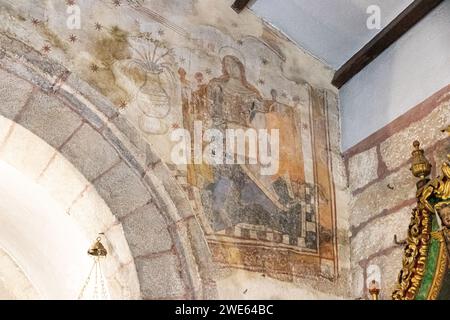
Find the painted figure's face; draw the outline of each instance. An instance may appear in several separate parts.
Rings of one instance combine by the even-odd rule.
[[[450,227],[450,205],[447,205],[439,210],[439,215],[444,226],[445,225],[446,227]]]
[[[183,68],[179,68],[178,73],[181,78],[185,78],[186,74],[186,72]]]
[[[225,70],[231,78],[236,79],[240,79],[242,75],[242,72],[241,67],[238,59],[228,56],[224,58],[224,64]]]
[[[195,75],[195,78],[198,83],[202,83],[203,81],[203,74],[199,72],[198,71]]]

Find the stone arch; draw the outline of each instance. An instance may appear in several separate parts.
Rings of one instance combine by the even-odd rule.
[[[169,170],[139,133],[109,101],[63,66],[49,59],[23,43],[0,33],[0,42],[5,49],[0,52],[0,95],[3,101],[0,107],[0,114],[35,134],[55,149],[77,169],[92,185],[122,225],[136,266],[142,298],[149,299],[180,298],[216,298],[216,291],[211,256],[199,223],[188,200]],[[5,139],[9,138],[7,130]]]
[[[92,262],[86,254],[86,249],[97,236],[100,231],[105,233],[109,256],[104,263],[104,271],[110,297],[116,299],[136,299],[141,296],[136,268],[121,224],[113,214],[90,182],[57,151],[41,139],[17,123],[0,116],[0,191],[2,198],[0,205],[0,246],[16,263],[18,269],[27,276],[42,299],[75,299],[78,295]]]

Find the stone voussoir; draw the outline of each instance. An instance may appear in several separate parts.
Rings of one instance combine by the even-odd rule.
[[[159,162],[152,168],[154,173],[160,180],[163,184],[168,193],[171,195],[172,200],[179,212],[179,215],[183,218],[188,218],[193,216],[193,210],[191,205],[184,190],[179,186],[174,177],[170,174],[168,169],[163,162]]]
[[[44,74],[48,74],[49,76],[57,78],[69,72],[64,66],[57,62],[46,57],[38,51],[23,42],[18,40],[7,34],[3,32],[0,32],[0,48],[7,48],[6,53],[11,56],[21,60],[22,63],[25,63],[31,66],[37,71],[39,71]]]
[[[9,51],[3,51],[4,53],[0,60],[0,67],[7,71],[32,84],[40,88],[46,92],[52,92],[53,88],[53,83],[52,76],[45,73],[40,69],[30,65],[25,58],[16,56]],[[22,61],[18,61],[19,58]]]
[[[56,149],[59,149],[62,145],[82,123],[82,119],[75,113],[67,107],[58,99],[53,96],[40,92],[35,92],[28,104],[16,121],[40,137]]]
[[[111,209],[117,216],[120,219],[125,216],[148,203],[151,199],[151,195],[141,180],[129,166],[121,160],[120,163],[116,165],[98,179],[93,182],[100,194]]]
[[[89,125],[85,123],[71,138],[62,148],[61,151],[85,176],[90,181],[92,181],[114,165],[120,159],[114,148],[107,142],[103,138],[100,134]]]
[[[138,150],[145,153],[146,150],[149,145],[147,141],[142,137],[142,133],[138,131],[138,129],[127,119],[125,115],[121,114],[118,114],[117,117],[114,117],[111,122],[115,125],[118,130],[122,132],[122,134],[126,136],[133,146]]]
[[[136,259],[136,267],[138,272],[140,283],[141,292],[144,299],[165,299],[171,297],[176,297],[186,295],[186,290],[181,275],[176,255],[169,253],[161,255],[142,259]]]
[[[151,189],[154,196],[154,200],[160,210],[166,213],[168,217],[174,224],[183,219],[175,205],[170,195],[161,181],[153,172],[149,170],[145,175],[144,180]]]
[[[168,251],[173,247],[173,242],[167,227],[167,223],[154,204],[151,203],[137,210],[122,220],[122,224],[131,250],[134,257],[144,256],[156,253]]]
[[[177,250],[183,250],[182,254],[178,255],[180,256],[181,269],[182,275],[189,287],[191,293],[198,292],[202,287],[202,274],[199,273],[197,257],[199,253],[197,251],[195,246],[183,246],[178,242],[187,243],[192,243],[191,238],[191,230],[188,221],[183,221],[171,227],[172,232],[176,232],[177,236],[178,237],[174,237],[177,244]],[[191,298],[200,298],[201,296],[193,297]]]
[[[108,118],[110,119],[115,117],[119,114],[114,105],[105,97],[99,93],[86,82],[74,74],[70,74],[65,83],[66,86],[62,86],[61,93],[68,89],[67,86],[78,95],[80,95],[91,102],[94,106]]]
[[[0,105],[0,113],[5,117],[12,120],[18,115],[31,95],[33,89],[32,85],[25,81],[1,69],[0,70],[0,95],[2,98]]]
[[[122,139],[122,132],[110,124],[102,129],[102,134],[107,141],[115,148],[120,155],[123,160],[131,167],[142,177],[145,175],[146,168],[145,164],[146,160],[145,152],[141,151],[137,149],[126,139]]]
[[[88,123],[98,130],[104,127],[107,121],[107,118],[97,110],[92,107],[92,105],[88,105],[88,101],[83,101],[81,96],[77,97],[73,93],[66,90],[62,90],[58,92],[58,97],[68,105],[84,119]]]

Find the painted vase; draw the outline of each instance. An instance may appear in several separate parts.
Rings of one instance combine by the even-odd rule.
[[[139,90],[136,97],[136,104],[138,108],[142,113],[139,120],[141,129],[148,134],[165,134],[168,130],[168,126],[164,120],[169,115],[171,108],[171,98],[166,88],[171,85],[164,79],[163,72],[147,72],[144,83]]]

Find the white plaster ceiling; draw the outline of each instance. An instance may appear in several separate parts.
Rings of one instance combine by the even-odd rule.
[[[282,31],[300,46],[336,70],[341,66],[377,34],[381,30],[369,30],[366,25],[368,17],[367,8],[371,5],[378,5],[381,10],[381,28],[385,27],[409,5],[414,1],[412,0],[254,0],[251,9],[258,15]]]

